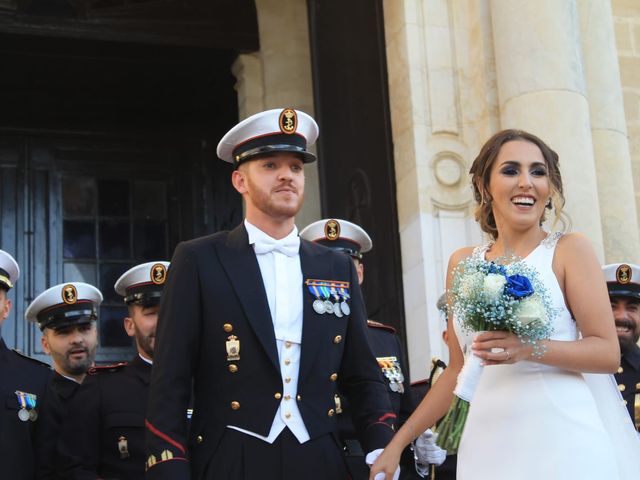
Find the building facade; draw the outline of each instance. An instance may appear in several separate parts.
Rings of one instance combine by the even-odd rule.
[[[63,18],[32,8],[28,12],[11,0],[0,4],[0,34],[12,39],[27,35],[38,56],[61,70],[59,58],[36,41],[43,18],[55,25],[60,49],[77,48],[65,61],[81,72],[92,64],[87,58],[113,62],[113,84],[119,93],[132,84],[138,89],[117,112],[109,112],[106,103],[89,100],[94,117],[83,107],[68,107],[69,115],[54,115],[34,101],[27,106],[41,121],[20,117],[20,105],[13,105],[1,123],[2,233],[0,248],[15,252],[27,275],[16,295],[17,311],[1,332],[8,343],[38,356],[38,333],[20,320],[27,301],[52,283],[92,278],[104,292],[118,270],[153,253],[168,258],[177,241],[230,226],[241,217],[239,200],[226,186],[229,171],[215,165],[214,142],[236,121],[263,109],[291,106],[315,115],[320,124],[319,163],[307,166],[306,203],[296,222],[299,227],[329,215],[362,223],[374,240],[374,250],[364,259],[368,269],[365,293],[372,318],[396,326],[406,343],[412,380],[426,377],[432,355],[447,358],[436,301],[444,289],[444,275],[450,253],[459,247],[486,241],[471,216],[474,207],[467,171],[484,141],[501,128],[520,128],[539,135],[559,153],[571,228],[589,236],[602,263],[640,260],[640,4],[635,0],[357,0],[300,0],[210,1],[206,10],[201,1],[164,2],[165,19],[179,18],[180,31],[145,31],[133,19],[149,18],[157,1],[56,2],[71,5]],[[16,83],[25,79],[16,73],[16,82],[0,82],[6,102],[15,97]],[[117,335],[103,357],[105,361],[123,354]],[[146,251],[137,245],[162,237],[164,251]],[[11,51],[17,67],[29,64],[17,41]],[[33,87],[45,106],[52,89],[38,84]],[[152,78],[130,66],[142,62],[154,71]],[[179,9],[185,6],[204,14],[198,21]],[[95,30],[95,19],[113,26],[108,32]],[[158,85],[152,98],[141,94],[148,85]],[[80,78],[66,93],[86,89]],[[166,72],[189,72],[168,82]],[[112,330],[118,322],[118,309],[111,313]],[[134,120],[117,116],[133,110]],[[172,84],[181,94],[169,99]],[[121,194],[130,203],[117,207]],[[93,119],[87,126],[74,117]],[[80,95],[73,105],[86,105]],[[116,239],[127,237],[126,249]],[[85,237],[87,246],[73,244]]]

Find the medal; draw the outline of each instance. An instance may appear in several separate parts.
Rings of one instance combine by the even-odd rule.
[[[339,289],[342,298],[342,302],[340,305],[340,307],[344,315],[347,316],[350,314],[350,308],[348,303],[346,302],[349,300],[350,296],[348,292],[348,288],[342,287]]]
[[[330,300],[326,300],[323,302],[324,308],[325,306],[326,313],[333,314],[334,312],[333,305]]]
[[[318,288],[315,284],[307,284],[308,290],[315,298],[313,304],[313,308],[315,312],[321,315],[327,312],[323,302],[321,293]]]
[[[340,307],[340,304],[337,302],[333,304],[333,306],[334,314],[339,318],[343,317],[343,314]]]
[[[25,408],[21,408],[18,413],[18,417],[21,421],[25,422],[29,420],[29,413],[27,409]]]
[[[19,406],[21,407],[18,413],[18,417],[21,421],[25,422],[29,420],[35,421],[37,418],[37,412],[35,411],[37,395],[19,391],[15,391]]]
[[[313,308],[315,312],[319,314],[323,314],[327,312],[326,311],[325,306],[323,301],[319,299],[315,299],[313,303]]]
[[[393,381],[391,381],[389,385],[391,390],[396,393],[398,392],[398,388],[397,383],[396,383]]]

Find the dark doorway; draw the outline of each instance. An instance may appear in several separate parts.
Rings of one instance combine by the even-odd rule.
[[[404,314],[402,288],[402,273],[396,203],[396,192],[388,96],[382,0],[308,0],[310,23],[315,108],[321,131],[318,147],[322,160],[319,164],[323,216],[343,218],[361,225],[373,239],[373,250],[364,257],[365,270],[364,295],[371,318],[396,327],[400,336],[404,341]]]
[[[2,336],[8,345],[47,361],[40,348],[39,331],[24,321],[24,311],[33,298],[51,285],[69,281],[85,281],[99,287],[105,298],[101,309],[99,362],[110,362],[131,356],[131,343],[121,327],[125,310],[112,285],[122,272],[141,261],[169,259],[177,242],[236,225],[242,217],[241,201],[228,182],[231,169],[214,155],[218,138],[239,119],[231,65],[240,51],[259,49],[253,1],[230,2],[225,0],[156,2],[144,1],[39,2],[35,1],[19,3],[25,11],[9,11],[0,5],[0,62],[3,66],[0,88],[0,247],[16,256],[23,274],[11,294],[15,309],[2,326]],[[244,20],[243,27],[230,34],[232,24]],[[229,26],[212,33],[211,26],[223,23]]]

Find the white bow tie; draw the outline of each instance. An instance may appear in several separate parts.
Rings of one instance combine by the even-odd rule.
[[[300,238],[297,236],[288,236],[281,240],[277,240],[267,237],[258,239],[254,244],[254,250],[257,255],[264,254],[274,251],[277,251],[290,257],[296,256],[299,252]]]

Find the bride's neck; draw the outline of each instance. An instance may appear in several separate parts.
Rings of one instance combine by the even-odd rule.
[[[523,231],[515,231],[510,229],[506,230],[499,230],[497,238],[491,247],[491,257],[494,258],[512,255],[519,257],[524,257],[533,251],[548,234],[540,226]]]

